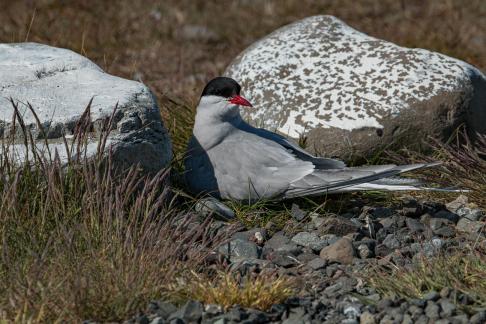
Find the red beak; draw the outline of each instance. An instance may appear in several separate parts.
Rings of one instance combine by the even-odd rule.
[[[229,100],[230,103],[242,106],[253,107],[250,102],[241,96],[237,95],[233,97]]]

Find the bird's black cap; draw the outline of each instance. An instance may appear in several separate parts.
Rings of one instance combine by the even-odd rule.
[[[220,96],[226,98],[230,98],[235,96],[240,95],[241,87],[236,81],[230,78],[224,77],[216,77],[209,82],[205,87],[203,91],[201,96],[205,96],[209,95]]]

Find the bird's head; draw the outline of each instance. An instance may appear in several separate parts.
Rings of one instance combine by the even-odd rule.
[[[204,110],[204,114],[224,119],[239,114],[239,107],[241,106],[252,107],[251,103],[246,99],[240,95],[241,87],[235,80],[225,77],[218,77],[211,80],[205,87],[202,93],[200,102],[197,111]]]

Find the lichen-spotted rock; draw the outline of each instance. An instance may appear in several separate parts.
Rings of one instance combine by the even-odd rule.
[[[155,98],[147,87],[141,83],[109,75],[88,59],[72,51],[34,43],[18,43],[16,44],[0,44],[0,138],[11,138],[13,128],[19,133],[19,124],[15,129],[12,125],[13,108],[10,99],[17,105],[25,123],[36,140],[37,150],[46,154],[45,139],[47,139],[52,152],[57,149],[62,161],[67,159],[67,153],[62,139],[64,135],[69,138],[73,133],[76,124],[92,98],[91,113],[91,125],[92,133],[87,147],[88,155],[95,154],[97,147],[99,128],[111,117],[116,105],[118,109],[114,116],[114,126],[108,137],[107,143],[113,154],[113,160],[116,165],[124,168],[138,163],[145,171],[155,172],[168,165],[171,158],[171,144],[168,133],[163,124]],[[25,146],[21,143],[17,143],[8,151],[21,160],[26,155]],[[32,106],[40,120],[40,127],[28,107],[28,103]]]
[[[467,63],[436,53],[422,49],[409,49],[365,35],[332,16],[313,16],[281,28],[252,45],[242,53],[228,66],[225,75],[234,78],[242,84],[243,91],[255,108],[245,110],[246,117],[255,124],[280,132],[294,138],[306,135],[308,148],[319,154],[348,158],[352,155],[369,156],[384,147],[414,143],[428,135],[445,137],[461,123],[467,123],[470,130],[486,133],[486,80],[483,74]]]

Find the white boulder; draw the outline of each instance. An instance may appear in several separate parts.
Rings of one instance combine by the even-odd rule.
[[[62,138],[63,134],[70,139],[75,126],[91,100],[91,133],[89,137],[88,154],[95,154],[100,130],[113,113],[116,105],[117,110],[114,116],[114,126],[108,137],[106,149],[112,149],[114,164],[124,168],[138,163],[145,171],[155,172],[168,165],[171,159],[172,152],[170,139],[161,119],[156,100],[150,90],[143,84],[107,74],[89,59],[69,50],[33,43],[19,43],[17,44],[0,44],[0,138],[9,138],[13,129],[12,124],[13,110],[11,100],[18,106],[24,122],[35,138],[38,152],[46,153],[44,145],[46,136],[52,152],[56,148],[62,160],[66,160],[67,156]],[[23,136],[15,136],[18,140],[9,152],[22,160],[25,154],[25,147],[20,139]],[[42,126],[42,132],[28,107],[28,103],[32,106],[39,118]],[[17,124],[15,133],[19,133],[20,128]]]
[[[228,66],[225,75],[233,78],[241,83],[245,95],[256,108],[245,110],[246,117],[255,124],[274,130],[294,138],[306,135],[308,148],[320,154],[338,156],[348,159],[350,155],[368,156],[385,147],[414,143],[429,135],[447,137],[460,123],[466,123],[471,131],[486,132],[486,78],[481,72],[469,64],[441,54],[422,49],[405,48],[364,34],[350,27],[340,20],[331,16],[315,16],[301,20],[279,29],[255,43],[243,52]]]

